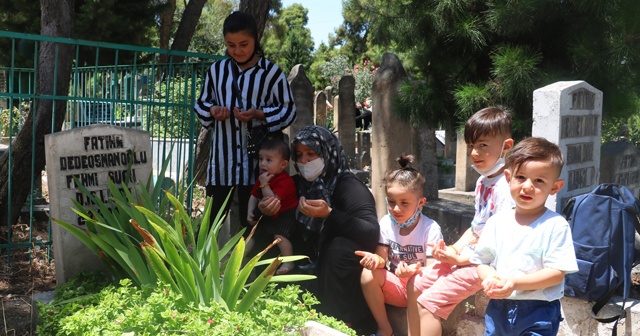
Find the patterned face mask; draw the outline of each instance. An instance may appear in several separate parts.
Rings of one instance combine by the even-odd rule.
[[[400,228],[407,228],[413,224],[416,219],[420,216],[420,212],[419,209],[420,205],[417,206],[413,215],[403,223],[398,222],[392,215],[389,210],[388,200],[386,200],[387,204],[387,211],[391,220],[394,225]]]

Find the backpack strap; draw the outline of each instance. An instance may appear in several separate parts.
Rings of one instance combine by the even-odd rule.
[[[599,317],[597,316],[600,311],[607,303],[612,297],[618,288],[619,289],[623,284],[622,280],[619,285],[612,289],[604,296],[595,302],[591,310],[591,314],[592,318],[602,323],[607,323],[614,322],[612,330],[612,334],[613,336],[617,335],[617,326],[620,319],[626,317],[626,312],[625,307],[627,298],[626,294],[621,307],[615,306],[619,312],[611,316],[605,317]]]

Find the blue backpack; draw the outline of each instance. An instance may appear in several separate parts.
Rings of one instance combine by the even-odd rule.
[[[638,216],[640,208],[632,192],[624,186],[615,184],[601,184],[589,193],[573,197],[563,209],[563,215],[570,224],[579,271],[565,276],[565,295],[593,302],[592,315],[596,320],[606,323],[616,321],[614,325],[614,336],[618,320],[625,315],[624,306],[631,287],[631,272],[640,257],[640,250],[635,249],[636,231],[640,232],[640,222]],[[623,305],[616,316],[598,317],[598,313],[616,292],[624,297]]]

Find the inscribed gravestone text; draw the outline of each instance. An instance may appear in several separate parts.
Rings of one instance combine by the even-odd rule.
[[[146,132],[108,125],[92,125],[45,136],[47,176],[49,186],[51,217],[84,228],[84,220],[73,211],[75,200],[89,210],[97,207],[91,197],[82,192],[76,183],[81,183],[97,199],[109,205],[110,192],[108,185],[110,180],[121,190],[126,188],[133,193],[135,185],[142,181],[146,183],[152,171],[152,157],[149,133]],[[96,269],[96,264],[100,264],[95,255],[72,236],[56,224],[52,227],[53,241],[56,263],[56,273],[59,283],[63,283],[70,277],[76,275],[79,271]]]

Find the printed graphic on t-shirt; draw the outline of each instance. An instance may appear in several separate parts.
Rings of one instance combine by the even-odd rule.
[[[472,222],[472,226],[474,233],[479,236],[486,222],[496,211],[496,204],[492,201],[495,191],[494,184],[487,186],[480,182],[477,187],[476,194],[480,196],[476,201],[477,210]]]
[[[408,264],[414,264],[420,261],[423,265],[425,261],[418,258],[418,253],[425,254],[424,247],[420,245],[407,245],[403,246],[393,241],[389,241],[390,245],[389,247],[391,256],[392,263],[394,260],[396,264],[402,261]]]

